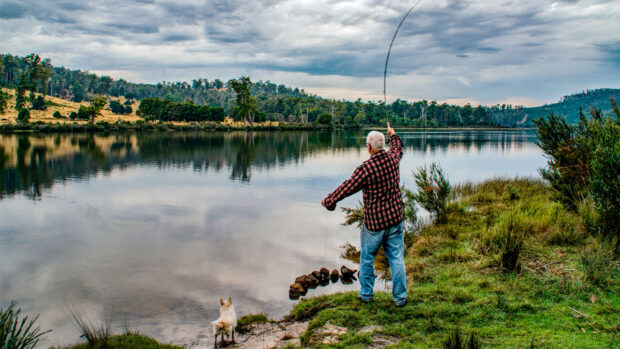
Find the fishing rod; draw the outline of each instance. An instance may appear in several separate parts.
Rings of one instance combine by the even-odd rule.
[[[388,123],[389,128],[389,118],[387,106],[386,91],[386,83],[387,69],[391,50],[396,37],[402,25],[408,16],[418,5],[422,0],[418,0],[406,13],[401,20],[395,31],[389,46],[385,62],[383,78],[383,84],[384,106],[386,114],[386,118]]]

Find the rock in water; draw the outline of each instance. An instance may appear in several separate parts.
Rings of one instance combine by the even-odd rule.
[[[300,294],[305,293],[305,289],[302,285],[298,283],[295,283],[290,285],[290,289],[296,289]]]
[[[341,268],[341,271],[343,278],[354,278],[354,273],[358,270],[353,269],[353,270],[343,265]]]
[[[330,273],[328,269],[323,267],[323,268],[320,269],[320,272],[322,279],[327,280],[329,279]]]
[[[322,277],[320,272],[318,271],[313,271],[312,274],[317,280],[320,280]]]
[[[307,276],[306,274],[306,280],[307,284],[306,287],[309,288],[315,288],[317,287],[319,283],[318,279],[313,276],[312,274],[308,274]]]
[[[302,276],[298,276],[295,280],[295,283],[301,284],[302,286],[306,283],[305,279],[306,281],[306,275],[300,275]]]
[[[334,283],[338,281],[339,277],[339,273],[337,269],[333,269],[335,270],[332,270],[331,275],[330,273],[331,281]]]

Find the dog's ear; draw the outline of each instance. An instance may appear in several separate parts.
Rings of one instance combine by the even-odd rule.
[[[224,301],[221,297],[220,299],[220,304],[223,305],[224,305]]]
[[[232,304],[232,300],[231,296],[229,296],[228,301],[229,304]]]

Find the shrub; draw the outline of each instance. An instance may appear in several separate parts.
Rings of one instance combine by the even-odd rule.
[[[321,113],[317,118],[316,123],[322,125],[331,125],[332,123],[332,115],[328,113]]]
[[[615,242],[616,251],[620,242],[620,142],[620,137],[616,133],[615,137],[607,137],[607,143],[602,145],[595,153],[592,161],[593,173],[590,191],[595,202],[596,209],[600,216],[597,221],[599,227],[605,238]]]
[[[108,320],[103,323],[91,323],[86,321],[76,312],[70,309],[70,313],[76,325],[81,333],[81,337],[86,339],[90,347],[94,347],[97,346],[103,348],[108,348],[108,343],[112,336]]]
[[[445,223],[446,219],[446,208],[451,190],[450,185],[441,168],[438,164],[432,163],[430,168],[425,167],[420,167],[414,175],[417,190],[413,195],[417,203],[436,217],[438,223]]]
[[[73,120],[78,119],[78,113],[77,113],[73,111],[71,113],[70,111],[69,117],[68,115],[69,119]]]
[[[51,115],[55,118],[62,118],[62,114],[58,111],[56,111]]]
[[[43,96],[39,95],[33,100],[31,109],[38,110],[45,110],[46,108],[45,100]]]
[[[525,235],[531,231],[532,227],[531,223],[527,219],[528,215],[517,209],[501,215],[495,225],[482,237],[481,242],[488,250],[499,253],[501,267],[508,272],[518,271],[519,267],[519,258]]]
[[[28,109],[21,109],[18,113],[16,120],[16,121],[21,122],[28,122],[30,118],[30,113]]]
[[[16,303],[12,301],[7,309],[0,309],[0,348],[23,349],[28,349],[35,348],[41,336],[51,331],[40,332],[40,327],[33,327],[38,317],[38,315],[31,320],[26,316],[20,318],[21,308],[14,309]]]
[[[584,280],[596,286],[605,287],[609,285],[612,280],[618,280],[620,273],[616,264],[613,260],[613,245],[609,243],[597,243],[586,250],[582,251],[580,258],[580,266],[584,274]]]
[[[1,89],[0,91],[0,114],[4,114],[5,113],[8,106],[9,95],[3,91]]]

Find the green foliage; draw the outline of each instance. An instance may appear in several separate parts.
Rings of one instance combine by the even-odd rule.
[[[538,131],[538,143],[548,158],[548,167],[541,170],[542,177],[550,182],[556,193],[556,198],[568,208],[577,211],[584,197],[593,197],[598,215],[598,220],[593,224],[586,222],[592,231],[597,231],[607,238],[616,241],[617,247],[620,240],[620,228],[617,223],[620,219],[620,174],[620,116],[616,116],[615,121],[611,116],[607,117],[603,116],[600,110],[592,109],[590,119],[581,113],[578,125],[570,125],[562,118],[552,114],[546,119],[540,119],[535,121]],[[611,100],[616,110],[615,100]]]
[[[612,137],[606,138],[605,144],[601,144],[599,148],[595,151],[592,161],[592,178],[590,190],[596,206],[596,209],[599,214],[598,224],[605,237],[611,240],[615,240],[617,247],[620,240],[620,136],[616,134]],[[618,132],[618,126],[614,129]]]
[[[73,111],[72,110],[69,114],[69,119],[74,120],[79,118],[79,117],[78,113],[77,113]]]
[[[40,95],[36,97],[32,103],[32,105],[31,109],[38,110],[44,110],[46,109],[46,105],[45,100],[43,96]]]
[[[16,120],[16,121],[21,122],[28,122],[30,118],[30,113],[28,109],[21,109],[18,113]]]
[[[225,117],[225,113],[223,109],[219,107],[213,107],[206,105],[197,106],[190,102],[182,103],[176,103],[169,100],[161,100],[158,98],[145,98],[140,103],[137,112],[140,116],[154,120],[167,121],[223,121]]]
[[[62,114],[57,110],[55,111],[54,111],[53,115],[52,113],[53,118],[63,118]]]
[[[9,95],[3,91],[1,89],[0,91],[0,114],[4,114],[6,112],[8,105]]]
[[[39,341],[40,337],[51,331],[41,332],[40,327],[33,327],[38,317],[38,315],[29,321],[28,316],[20,316],[21,308],[15,309],[15,303],[12,301],[7,309],[0,308],[0,348],[5,349],[31,349],[35,348]]]
[[[257,100],[251,96],[252,83],[249,77],[241,77],[238,79],[231,79],[228,83],[236,94],[236,107],[230,114],[237,119],[242,118],[244,121],[249,120],[251,125],[254,121],[254,117],[258,110]]]
[[[363,203],[359,201],[355,208],[351,208],[341,207],[341,209],[345,214],[345,221],[341,224],[346,225],[351,225],[355,224],[357,228],[361,228],[364,222],[364,218]]]
[[[322,113],[317,117],[316,122],[317,123],[321,125],[331,125],[332,123],[332,115],[328,113]]]
[[[77,119],[86,120],[90,119],[92,122],[97,116],[101,115],[101,111],[107,102],[107,99],[104,97],[98,97],[91,99],[88,106],[81,105],[78,109],[77,115]]]
[[[112,100],[111,102],[110,100],[109,106],[111,111],[116,114],[125,114],[125,106],[118,101],[116,100]]]
[[[413,195],[417,203],[436,217],[438,223],[444,223],[446,219],[446,209],[450,195],[451,187],[440,166],[433,162],[429,168],[420,166],[414,174],[414,180],[418,189]]]

